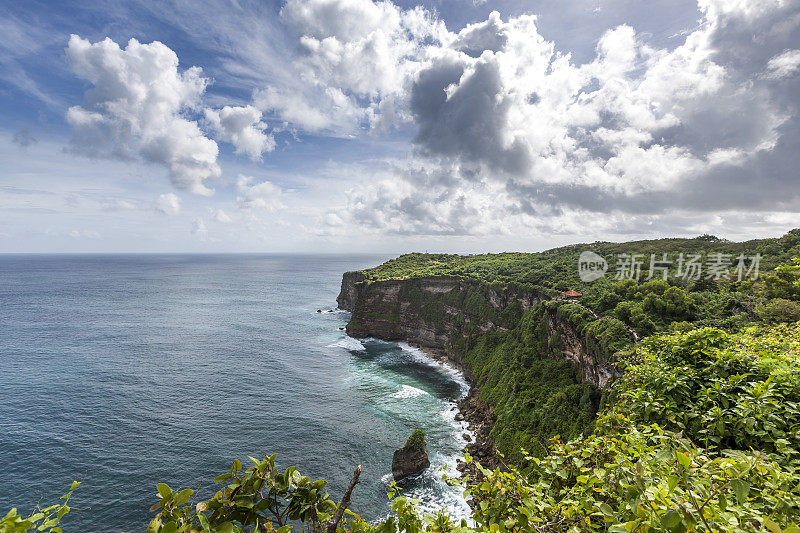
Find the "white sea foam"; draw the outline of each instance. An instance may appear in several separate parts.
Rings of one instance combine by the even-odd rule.
[[[400,390],[392,395],[393,398],[397,398],[401,399],[412,398],[429,394],[426,391],[409,385],[402,385]]]
[[[328,347],[335,348],[342,348],[351,351],[361,351],[365,350],[363,343],[357,339],[347,336],[346,336],[333,343],[328,345]]]
[[[443,419],[454,428],[454,437],[460,447],[464,448],[469,441],[463,435],[469,435],[470,439],[474,440],[475,436],[474,432],[470,430],[467,421],[459,421],[455,419],[455,416],[458,412],[455,402],[445,401],[446,407],[441,413]]]
[[[420,349],[409,345],[407,342],[398,343],[402,350],[408,353],[417,361],[423,363],[439,370],[449,375],[449,377],[459,385],[461,393],[459,399],[465,397],[469,391],[470,386],[461,372],[446,362],[440,361],[433,358]]]
[[[471,510],[458,487],[449,487],[444,490],[434,490],[430,488],[431,484],[439,485],[443,484],[441,477],[443,473],[450,477],[458,477],[457,460],[463,458],[460,452],[449,455],[434,451],[430,456],[431,466],[424,474],[424,479],[413,496],[421,500],[419,505],[420,511],[434,513],[441,509],[446,511],[455,518],[465,518],[471,523]],[[469,393],[470,386],[461,372],[448,363],[434,359],[422,350],[405,343],[398,343],[402,350],[411,355],[415,361],[425,364],[438,371],[446,374],[460,386],[459,400]],[[474,434],[468,427],[467,422],[454,419],[458,411],[456,402],[452,400],[442,400],[442,408],[440,413],[444,421],[452,427],[452,436],[456,448],[463,449],[468,442],[464,437],[465,433],[474,439]]]

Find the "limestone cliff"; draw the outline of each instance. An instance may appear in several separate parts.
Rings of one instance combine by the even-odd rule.
[[[343,277],[341,291],[337,299],[339,307],[352,312],[352,317],[346,328],[349,335],[359,338],[368,337],[407,342],[443,354],[470,376],[470,369],[464,365],[463,357],[472,337],[481,333],[513,329],[524,312],[543,302],[551,300],[551,296],[535,289],[514,287],[499,287],[475,281],[445,277],[418,278],[394,280],[368,281],[362,272],[348,272]],[[556,310],[547,307],[542,310],[550,346],[547,356],[569,359],[577,366],[582,380],[600,388],[604,387],[613,374],[613,361],[578,326],[559,314]]]
[[[369,337],[406,342],[444,354],[454,363],[463,368],[462,355],[470,336],[475,333],[508,329],[514,326],[521,313],[548,297],[537,291],[521,291],[453,278],[421,278],[367,282],[362,273],[352,272],[344,275],[340,294],[337,300],[339,307],[353,312],[346,329],[349,335],[360,338]]]

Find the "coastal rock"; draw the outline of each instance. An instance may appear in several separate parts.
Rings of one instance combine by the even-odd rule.
[[[480,401],[478,397],[478,392],[476,388],[472,388],[466,397],[459,401],[458,406],[474,435],[474,439],[469,440],[464,450],[484,467],[491,470],[502,467],[502,463],[497,453],[490,434],[495,422],[495,417],[490,406]],[[480,478],[479,472],[472,463],[464,467],[460,472],[467,471],[472,477]]]
[[[407,477],[417,474],[430,466],[430,461],[428,455],[427,445],[424,431],[417,429],[412,434],[404,446],[394,452],[392,464],[392,472],[394,480],[398,481]]]

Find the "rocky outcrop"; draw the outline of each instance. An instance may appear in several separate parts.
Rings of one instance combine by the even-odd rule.
[[[468,424],[474,435],[474,439],[467,434],[464,439],[468,442],[465,448],[466,452],[487,469],[493,469],[503,466],[496,452],[490,433],[495,424],[495,419],[492,408],[478,399],[478,389],[473,387],[467,396],[458,402],[459,413]],[[470,470],[470,466],[463,461],[457,460],[457,468],[460,473]],[[473,468],[469,473],[474,476],[477,472]]]
[[[404,446],[394,452],[392,464],[392,473],[395,481],[399,481],[403,479],[417,474],[428,468],[430,464],[425,436],[424,432],[420,430],[415,430]]]
[[[366,277],[362,272],[354,271],[343,273],[343,275],[340,293],[337,298],[337,304],[340,309],[351,311],[353,310],[355,304],[356,292],[356,284],[365,281]]]

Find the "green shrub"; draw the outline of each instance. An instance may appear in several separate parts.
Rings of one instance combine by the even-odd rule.
[[[410,436],[406,442],[404,448],[418,451],[422,451],[427,450],[426,435],[424,431],[420,429],[415,429]]]
[[[800,320],[800,303],[793,301],[780,298],[776,298],[758,306],[756,310],[759,315],[765,322],[774,323],[778,323],[795,322]]]
[[[469,482],[467,493],[479,502],[473,516],[480,531],[606,531],[619,533],[669,531],[767,531],[794,533],[800,516],[800,491],[797,484],[797,471],[783,467],[756,452],[730,451],[723,455],[711,454],[680,434],[664,430],[655,425],[639,425],[615,411],[598,419],[598,434],[564,444],[556,438],[549,442],[547,456],[530,458],[532,465],[526,477],[513,468],[491,472],[481,469],[484,479]]]
[[[800,324],[767,328],[751,327],[738,334],[730,334],[711,328],[704,328],[685,333],[663,334],[646,339],[628,359],[626,376],[617,382],[611,392],[619,410],[641,425],[656,423],[665,428],[681,432],[698,444],[713,450],[735,449],[746,450],[753,449],[780,454],[786,461],[800,459]]]

